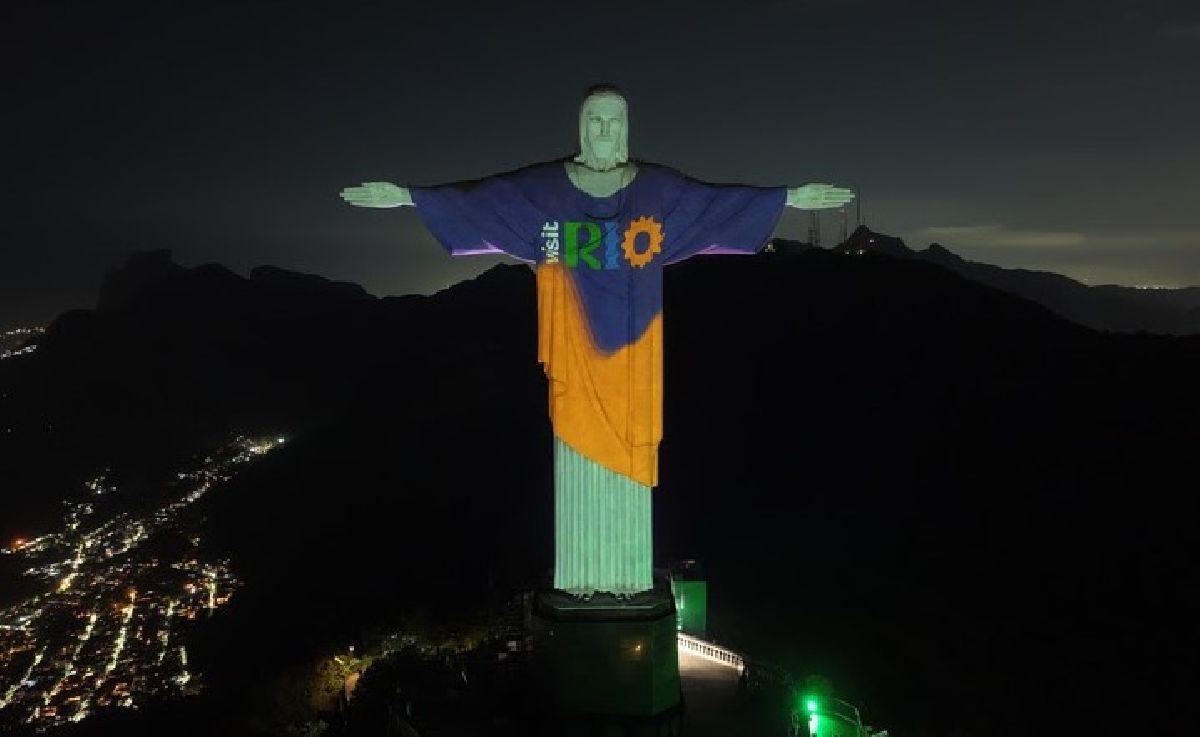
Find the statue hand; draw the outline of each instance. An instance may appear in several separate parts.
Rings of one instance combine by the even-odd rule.
[[[391,208],[413,204],[411,196],[407,189],[388,182],[365,182],[362,186],[345,188],[339,193],[342,199],[352,205],[360,207],[385,208]]]
[[[854,199],[855,195],[851,190],[824,183],[810,183],[797,188],[788,189],[786,204],[791,207],[807,210],[829,209],[843,206]]]

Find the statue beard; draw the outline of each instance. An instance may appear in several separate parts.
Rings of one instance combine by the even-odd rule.
[[[618,167],[622,162],[618,155],[618,144],[614,141],[609,148],[606,156],[601,156],[589,142],[585,142],[583,153],[575,159],[579,162],[588,168],[597,171],[610,171]]]

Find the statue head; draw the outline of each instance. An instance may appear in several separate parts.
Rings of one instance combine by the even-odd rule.
[[[625,98],[615,86],[604,84],[590,87],[581,104],[579,114],[579,152],[574,161],[595,170],[602,171],[609,170],[628,161],[628,123],[627,104]]]

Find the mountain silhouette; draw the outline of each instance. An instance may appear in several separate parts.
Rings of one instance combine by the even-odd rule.
[[[1112,696],[1157,706],[1138,716],[1148,731],[1172,732],[1183,725],[1197,681],[1193,648],[1199,584],[1186,552],[1194,547],[1186,491],[1194,474],[1200,338],[1097,333],[1042,305],[962,276],[930,259],[810,250],[748,257],[699,257],[667,270],[665,290],[665,436],[655,507],[656,557],[700,559],[710,574],[710,630],[721,640],[800,673],[825,672],[879,723],[901,734],[1101,733],[1114,723]],[[0,364],[0,458],[21,459],[2,468],[0,510],[5,525],[30,525],[54,511],[62,492],[102,464],[137,469],[150,480],[225,432],[283,432],[295,440],[205,499],[208,544],[232,561],[246,586],[197,636],[194,655],[223,716],[260,709],[263,678],[331,642],[345,642],[415,609],[434,619],[490,606],[503,593],[542,582],[552,562],[551,439],[544,378],[537,364],[534,276],[526,266],[502,265],[435,295],[377,299],[352,286],[267,267],[245,276],[214,266],[159,269],[160,278],[131,280],[99,310],[67,312],[49,326],[35,354]]]
[[[1149,289],[1112,285],[1086,285],[1059,274],[1026,269],[1010,269],[964,259],[937,242],[920,251],[909,248],[902,239],[873,231],[860,225],[845,242],[831,249],[836,253],[859,255],[870,253],[934,263],[969,279],[1043,304],[1061,316],[1097,330],[1128,333],[1141,332],[1175,335],[1200,334],[1200,287],[1172,289]],[[776,240],[776,250],[782,253],[794,253],[804,250],[803,244]]]

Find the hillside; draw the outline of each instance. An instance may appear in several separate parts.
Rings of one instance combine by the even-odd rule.
[[[1193,546],[1183,492],[1194,471],[1200,339],[1102,334],[1083,328],[1041,306],[919,260],[813,252],[695,260],[669,269],[666,287],[666,434],[655,514],[657,556],[701,558],[709,571],[712,629],[723,640],[802,672],[826,672],[894,734],[1000,734],[1098,731],[1112,722],[1112,684],[1130,701],[1160,705],[1143,718],[1148,729],[1175,730],[1197,683],[1186,642],[1195,642],[1197,575],[1182,563]],[[533,274],[524,266],[502,266],[434,296],[376,300],[349,286],[273,269],[243,277],[211,266],[165,272],[93,312],[67,313],[49,327],[36,354],[0,365],[3,409],[13,428],[0,443],[5,488],[37,489],[40,496],[3,499],[5,520],[32,519],[83,469],[102,462],[141,468],[146,475],[229,428],[286,430],[295,441],[211,498],[208,544],[231,558],[247,586],[211,626],[196,656],[218,693],[245,694],[237,709],[255,710],[255,686],[270,672],[397,616],[441,618],[490,606],[508,591],[540,581],[551,564],[550,431],[535,347]]]
[[[922,250],[911,249],[900,239],[860,227],[844,243],[834,248],[834,252],[859,255],[866,253],[882,254],[896,258],[921,260],[944,267],[966,278],[1042,304],[1065,318],[1097,330],[1128,333],[1143,332],[1173,335],[1188,335],[1200,333],[1200,287],[1151,289],[1116,285],[1087,285],[1057,273],[1017,268],[1005,268],[965,259],[937,242]],[[784,241],[781,245],[782,251],[797,251],[802,244]]]

